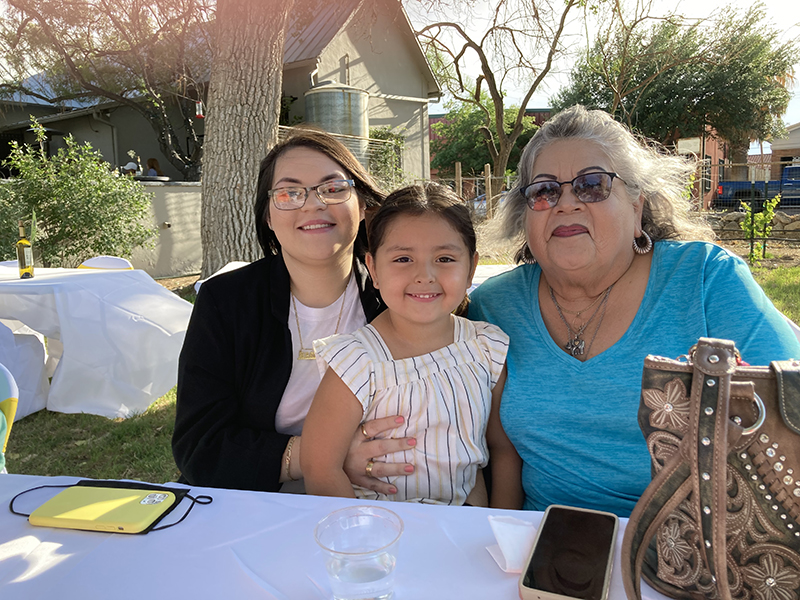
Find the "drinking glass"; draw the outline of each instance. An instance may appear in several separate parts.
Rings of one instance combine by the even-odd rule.
[[[326,559],[326,566],[335,600],[387,600],[392,598],[397,545],[404,528],[403,523],[399,516],[390,510],[373,506],[354,506],[332,512],[318,523],[315,529],[315,539],[324,551]]]

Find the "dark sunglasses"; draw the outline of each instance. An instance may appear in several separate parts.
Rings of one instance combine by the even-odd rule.
[[[594,203],[606,200],[611,193],[612,183],[614,177],[625,183],[615,172],[593,172],[577,176],[570,181],[559,182],[552,180],[537,181],[521,188],[520,193],[525,197],[528,207],[535,211],[542,211],[550,209],[556,206],[563,192],[563,186],[568,183],[572,186],[574,195],[583,203]]]

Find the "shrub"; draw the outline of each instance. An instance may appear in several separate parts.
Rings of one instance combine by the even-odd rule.
[[[382,140],[388,143],[377,145],[372,149],[369,160],[369,172],[384,190],[392,190],[400,187],[407,178],[402,169],[402,154],[406,140],[401,134],[393,132],[389,126],[372,128],[369,133],[370,139]]]
[[[156,227],[149,224],[151,196],[140,183],[113,170],[88,143],[80,145],[70,135],[64,139],[66,147],[59,149],[55,155],[48,157],[44,150],[45,130],[35,119],[30,118],[38,144],[34,147],[13,143],[6,163],[17,176],[0,184],[0,260],[15,259],[14,245],[17,239],[19,219],[28,222],[36,212],[35,260],[42,266],[76,266],[87,258],[100,255],[130,256],[134,248],[148,244],[155,237]]]
[[[761,212],[754,212],[750,203],[741,201],[741,209],[745,212],[745,217],[740,223],[740,227],[748,236],[751,241],[751,247],[748,256],[748,260],[751,266],[760,264],[760,258],[766,258],[766,245],[760,240],[765,240],[770,236],[776,207],[780,201],[780,193],[773,198],[765,201]],[[755,241],[757,237],[760,241]]]

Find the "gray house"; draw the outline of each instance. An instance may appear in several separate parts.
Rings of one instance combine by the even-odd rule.
[[[284,95],[288,101],[289,123],[314,122],[329,131],[359,138],[368,137],[370,127],[387,127],[404,138],[401,167],[409,177],[429,178],[428,102],[440,98],[441,91],[399,0],[325,2],[315,15],[298,16],[287,31],[284,53]],[[32,96],[18,95],[12,99],[0,102],[0,160],[7,154],[8,141],[32,142],[28,117],[34,114],[47,129],[50,152],[63,145],[63,137],[71,133],[77,140],[90,142],[110,164],[120,166],[130,161],[128,151],[133,151],[144,162],[151,157],[157,158],[165,175],[179,181],[183,177],[162,155],[153,128],[139,113],[128,107],[109,102],[91,105],[69,102],[54,106]],[[185,135],[188,152],[192,152],[192,143],[176,106],[174,122],[178,136]],[[204,130],[202,115],[189,116],[201,138]],[[365,141],[364,159],[368,161]]]

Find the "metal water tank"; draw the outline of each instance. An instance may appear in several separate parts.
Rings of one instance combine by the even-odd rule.
[[[367,164],[367,139],[369,135],[369,119],[368,115],[369,95],[367,91],[333,81],[322,81],[305,93],[305,118],[308,123],[314,124],[328,132],[361,138],[363,140],[343,140],[364,166]]]

